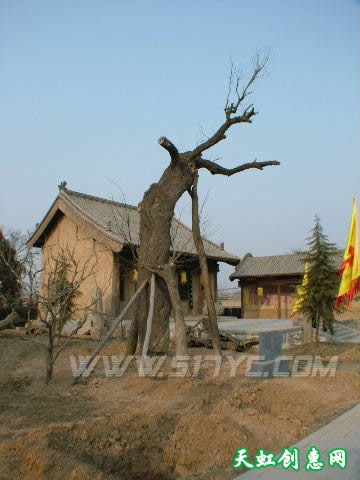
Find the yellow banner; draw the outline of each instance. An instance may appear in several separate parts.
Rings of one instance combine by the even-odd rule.
[[[305,272],[303,278],[302,283],[297,289],[297,296],[296,301],[291,314],[290,316],[291,318],[296,316],[300,310],[301,310],[308,282],[308,263],[306,263],[305,266]]]
[[[339,275],[341,279],[338,296],[335,302],[336,307],[349,307],[354,298],[355,294],[359,291],[360,283],[359,251],[359,244],[356,199],[353,200],[353,209],[348,240],[344,254],[344,258],[341,267]]]

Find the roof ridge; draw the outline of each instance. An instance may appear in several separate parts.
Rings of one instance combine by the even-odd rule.
[[[254,260],[268,258],[280,257],[284,257],[295,256],[300,257],[307,254],[309,252],[305,251],[303,252],[299,251],[294,252],[285,254],[278,254],[261,256],[257,256],[253,255],[248,257],[246,257],[246,259],[250,258]],[[343,253],[344,249],[338,248],[337,248],[335,253],[336,253],[340,254]],[[242,259],[245,260],[245,257]]]
[[[92,195],[64,188],[63,191],[68,194],[72,195],[72,194],[79,197],[88,199],[98,201],[102,203],[111,204],[136,210],[137,210],[138,207],[136,206],[121,202]]]
[[[304,255],[303,254],[302,252],[291,252],[293,253],[283,254],[277,254],[271,255],[257,256],[253,255],[248,257],[246,257],[246,259],[249,258],[256,260],[257,259],[271,258],[278,257],[298,256]],[[306,252],[303,253],[305,254]],[[245,257],[244,259],[245,261]]]
[[[232,280],[236,279],[253,278],[257,277],[262,278],[268,277],[285,276],[304,275],[306,252],[297,251],[288,254],[261,256],[263,257],[246,257],[236,266],[235,271],[228,277]],[[333,261],[340,265],[340,261],[343,253],[342,249],[338,249],[334,252]]]

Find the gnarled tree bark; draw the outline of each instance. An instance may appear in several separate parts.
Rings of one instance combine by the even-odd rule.
[[[150,281],[152,272],[158,272],[156,279],[156,295],[154,307],[154,319],[149,348],[149,353],[167,353],[169,341],[169,318],[171,307],[171,301],[169,293],[169,280],[158,273],[169,263],[170,257],[171,239],[170,230],[176,204],[185,191],[191,192],[198,169],[207,169],[210,173],[229,176],[248,169],[262,169],[267,166],[280,164],[276,161],[256,162],[246,163],[232,169],[228,169],[213,161],[203,159],[201,154],[226,138],[226,132],[234,125],[244,123],[252,123],[252,119],[256,114],[252,105],[245,107],[240,115],[237,114],[239,108],[250,93],[249,89],[264,68],[268,58],[262,60],[258,56],[255,60],[253,72],[249,80],[239,94],[239,79],[231,69],[229,88],[225,108],[225,121],[212,136],[192,150],[180,153],[174,144],[165,137],[161,137],[158,142],[170,154],[170,163],[157,183],[151,185],[145,193],[142,201],[139,205],[140,223],[140,244],[138,252],[138,260],[139,282]],[[135,319],[132,323],[128,343],[128,354],[135,354],[138,342],[141,349],[144,340],[146,327],[149,291],[142,294],[139,300]],[[229,103],[230,94],[234,91],[237,96],[235,102]],[[172,289],[173,302],[178,302]],[[182,307],[179,303],[174,311]],[[204,266],[204,276],[207,268]]]
[[[174,145],[164,137],[159,138],[159,144],[169,152],[171,159],[170,164],[164,172],[158,183],[151,185],[139,206],[140,220],[140,246],[138,256],[139,281],[150,280],[151,272],[155,271],[160,267],[169,263],[171,242],[171,224],[174,214],[175,205],[184,192],[191,188],[194,174],[193,167],[186,153],[180,154]],[[168,349],[169,337],[169,319],[171,304],[168,289],[163,278],[157,275],[156,282],[156,294],[154,309],[154,320],[148,353],[166,353]],[[128,353],[135,354],[137,339],[142,346],[144,340],[148,303],[148,294],[143,294],[139,300],[136,318],[133,322],[128,344]]]

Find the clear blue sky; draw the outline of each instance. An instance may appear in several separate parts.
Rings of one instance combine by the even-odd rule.
[[[0,225],[23,230],[30,229],[40,220],[57,193],[57,186],[64,178],[72,189],[100,196],[120,198],[115,182],[120,185],[130,203],[138,203],[145,189],[158,178],[168,162],[167,153],[157,145],[157,138],[164,134],[181,149],[191,149],[202,139],[202,131],[212,133],[222,121],[230,58],[248,72],[255,50],[271,51],[271,59],[267,75],[256,84],[252,99],[259,114],[252,125],[239,126],[210,154],[228,167],[254,160],[281,160],[281,166],[225,178],[202,172],[200,181],[202,198],[209,192],[206,210],[214,240],[225,242],[226,249],[241,256],[250,251],[256,255],[280,254],[302,247],[317,212],[330,239],[342,247],[345,243],[351,212],[352,196],[360,192],[360,157],[359,153],[360,101],[360,3],[355,0],[338,0],[170,1],[138,1],[122,0],[62,2],[2,0],[0,4],[0,152],[1,164]],[[189,199],[184,196],[179,205],[184,221],[189,222]]]

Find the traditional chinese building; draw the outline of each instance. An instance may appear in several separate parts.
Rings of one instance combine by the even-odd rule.
[[[223,315],[226,316],[235,316],[239,318],[241,318],[241,291],[237,291],[237,292],[227,297],[222,298],[221,301],[223,309]]]
[[[69,190],[62,183],[58,195],[29,241],[27,246],[43,248],[43,259],[50,250],[54,256],[59,249],[70,248],[73,252],[76,259],[85,262],[91,257],[96,259],[96,266],[94,275],[88,278],[81,287],[81,302],[88,305],[96,294],[97,289],[101,289],[104,317],[113,318],[118,315],[137,289],[137,273],[134,263],[134,250],[139,243],[139,215],[137,207]],[[174,218],[171,230],[173,250],[178,268],[179,291],[185,315],[194,316],[201,314],[204,302],[203,288],[201,283],[199,263],[190,228]],[[220,261],[235,265],[240,261],[237,256],[225,251],[223,246],[204,238],[204,244],[208,265],[212,290],[215,298],[217,290],[217,275]],[[46,269],[50,268],[50,264],[44,263],[43,278],[46,278]],[[134,312],[130,312],[127,318],[131,318]]]
[[[285,319],[290,317],[296,298],[296,290],[302,281],[305,267],[302,259],[302,255],[297,253],[281,255],[254,257],[251,253],[247,253],[237,266],[234,273],[230,275],[230,280],[237,280],[241,291],[241,318],[256,319]],[[350,309],[343,314],[336,316],[339,318],[360,319],[360,302],[358,297]],[[335,259],[336,265],[340,269],[344,252],[339,250]]]

